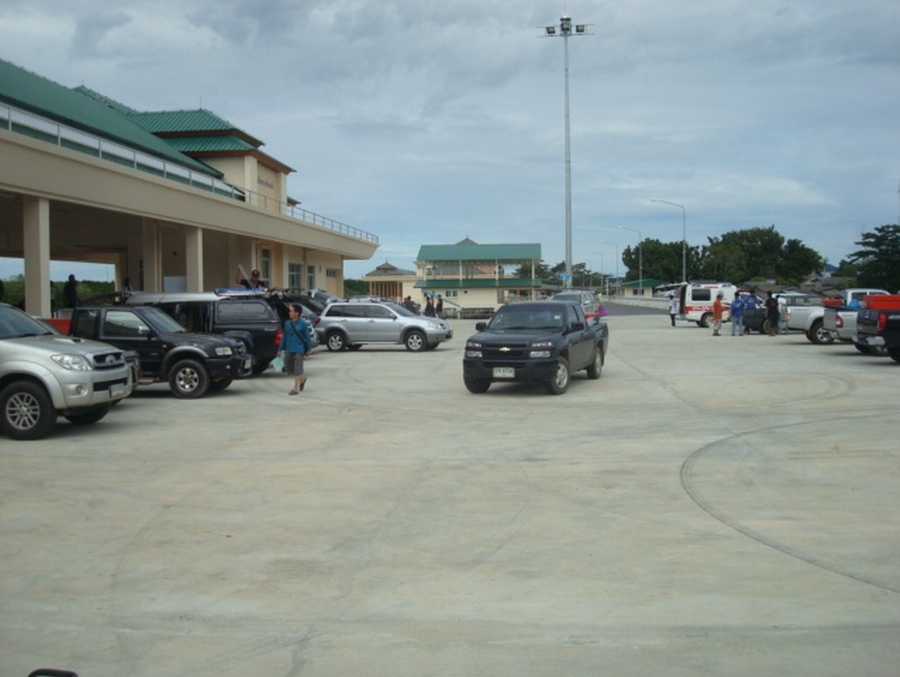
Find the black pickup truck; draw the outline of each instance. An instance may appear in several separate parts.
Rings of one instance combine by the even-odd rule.
[[[167,382],[175,396],[183,398],[199,398],[209,391],[221,391],[228,387],[234,379],[251,375],[253,366],[253,358],[241,340],[229,336],[189,333],[173,319],[159,309],[148,306],[129,307],[113,306],[81,306],[73,309],[69,331],[70,335],[102,341],[123,350],[133,350],[139,354],[142,380]]]
[[[873,350],[882,347],[895,362],[900,362],[900,295],[889,295],[879,299],[879,306],[888,306],[875,308],[870,307],[859,309],[857,316],[857,342]]]
[[[567,392],[572,372],[586,370],[588,379],[599,379],[605,360],[609,338],[608,325],[602,321],[589,322],[580,306],[571,302],[543,301],[510,303],[502,306],[489,322],[479,322],[476,326],[477,332],[467,340],[463,360],[463,374],[465,386],[471,393],[485,393],[493,382],[519,381],[544,383],[549,393],[558,395]]]

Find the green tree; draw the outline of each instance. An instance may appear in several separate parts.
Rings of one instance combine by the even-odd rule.
[[[781,255],[776,264],[776,277],[787,284],[798,285],[812,273],[822,271],[825,264],[824,260],[819,253],[803,244],[799,239],[789,239],[783,246]]]
[[[851,263],[858,264],[858,283],[863,286],[882,288],[892,292],[900,289],[900,226],[895,224],[876,227],[873,232],[864,232],[856,243],[861,248],[849,257]]]

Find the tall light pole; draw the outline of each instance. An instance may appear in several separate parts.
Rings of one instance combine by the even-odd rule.
[[[669,205],[680,208],[683,216],[682,231],[682,282],[687,282],[686,277],[686,211],[684,206],[673,202],[657,199],[653,199],[650,201]]]
[[[565,232],[565,255],[566,287],[572,287],[572,236],[571,213],[571,154],[570,131],[569,92],[569,72],[568,39],[573,33],[573,25],[570,17],[565,15],[561,17],[559,27],[554,25],[545,27],[545,37],[562,37],[564,41],[564,56],[565,126]],[[574,29],[574,35],[586,35],[586,24],[575,24]]]
[[[639,274],[640,296],[644,296],[643,290],[644,288],[642,261],[642,241],[643,239],[640,231],[636,229],[622,226],[617,226],[617,228],[631,231],[638,234],[639,242]]]

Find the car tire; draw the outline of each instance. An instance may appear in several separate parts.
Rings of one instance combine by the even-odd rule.
[[[182,359],[174,365],[169,374],[169,382],[171,390],[176,397],[187,399],[194,399],[202,397],[208,391],[210,383],[209,374],[201,363],[192,359]]]
[[[111,409],[112,404],[107,404],[92,409],[88,411],[75,414],[64,414],[64,417],[70,422],[76,425],[87,425],[96,423],[105,417]]]
[[[834,342],[834,337],[831,332],[824,328],[823,321],[820,319],[816,319],[812,324],[807,334],[807,337],[810,342],[821,345],[824,344],[830,344]]]
[[[333,331],[326,335],[326,345],[329,351],[336,352],[341,351],[347,348],[347,341],[345,336],[339,331]]]
[[[5,387],[0,394],[0,427],[10,438],[18,440],[37,440],[49,434],[55,426],[58,415],[48,394],[41,385],[28,381],[16,381]]]
[[[876,356],[880,356],[885,354],[885,346],[871,346],[866,344],[854,342],[854,346],[859,352],[863,354]]]
[[[886,347],[886,351],[889,357],[896,362],[900,363],[900,347],[894,346]]]
[[[427,346],[427,339],[424,333],[418,330],[414,330],[407,333],[404,340],[404,343],[407,350],[413,352],[419,352],[425,350]]]
[[[219,392],[223,391],[229,387],[233,382],[233,378],[226,378],[211,382],[208,391],[211,392]]]
[[[565,393],[569,386],[571,375],[569,364],[565,358],[560,357],[557,363],[554,375],[547,384],[547,390],[550,394],[557,395],[561,395]]]
[[[266,371],[271,364],[271,360],[263,360],[258,362],[253,365],[252,370],[253,375],[258,375]]]
[[[704,313],[698,323],[701,328],[709,328],[712,317],[712,313]]]
[[[595,345],[593,359],[586,370],[588,378],[594,380],[599,379],[601,375],[603,363],[603,357],[599,347]]]
[[[490,379],[479,379],[464,377],[464,382],[466,387],[471,393],[478,394],[485,393],[490,387],[492,383]]]

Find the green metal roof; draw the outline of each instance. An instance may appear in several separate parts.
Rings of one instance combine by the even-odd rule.
[[[465,288],[472,289],[495,288],[540,288],[544,284],[541,279],[533,278],[463,279],[440,278],[438,279],[418,280],[413,287],[424,289],[460,289]]]
[[[492,244],[482,245],[469,242],[452,245],[422,245],[417,256],[417,261],[444,262],[458,261],[477,262],[517,262],[541,259],[541,245],[537,243],[507,244]]]
[[[174,136],[191,135],[213,135],[228,132],[235,136],[243,139],[254,148],[262,146],[262,142],[236,127],[231,123],[208,110],[202,109],[146,112],[135,112],[130,114],[131,119],[144,128],[153,133],[166,138]]]
[[[244,152],[256,150],[254,146],[233,136],[185,136],[171,137],[165,140],[178,151],[185,153],[224,152]]]
[[[0,59],[0,100],[9,104],[66,125],[176,163],[218,178],[222,176],[220,172],[179,152],[164,140],[159,138],[130,119],[121,106],[114,106],[96,97],[60,85],[6,61]]]

